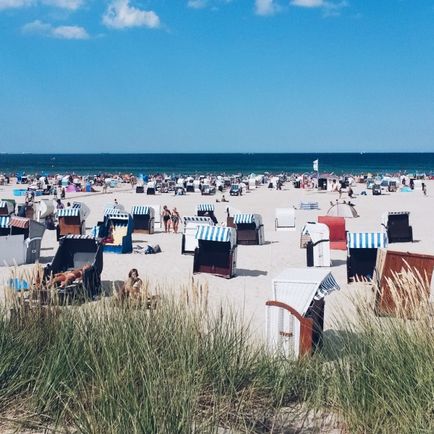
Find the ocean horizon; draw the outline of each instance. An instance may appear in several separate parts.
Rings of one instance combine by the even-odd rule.
[[[54,174],[59,173],[93,174],[104,173],[124,173],[143,174],[166,173],[170,174],[237,173],[257,173],[270,172],[301,173],[313,171],[312,162],[318,158],[320,172],[341,174],[350,173],[357,174],[361,173],[388,174],[400,172],[434,174],[434,153],[403,153],[342,153],[335,153],[145,153],[38,153],[24,153],[18,154],[0,153],[0,173],[12,174],[17,172]]]

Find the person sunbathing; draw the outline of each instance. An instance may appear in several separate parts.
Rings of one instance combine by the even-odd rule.
[[[119,293],[119,297],[122,299],[129,297],[139,299],[143,285],[142,281],[139,277],[137,269],[134,268],[129,271],[128,278],[124,283]]]
[[[91,268],[91,264],[85,264],[83,267],[74,269],[73,270],[69,270],[65,272],[55,274],[52,278],[50,282],[53,286],[60,283],[60,287],[63,288],[69,285],[75,281],[83,278],[83,274],[87,269]]]

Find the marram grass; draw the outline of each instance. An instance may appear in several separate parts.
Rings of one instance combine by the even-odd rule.
[[[434,431],[434,350],[433,325],[428,306],[424,305],[416,319],[375,317],[369,304],[359,304],[358,318],[341,320],[336,326],[335,339],[326,339],[324,350],[313,357],[296,362],[269,354],[265,348],[257,345],[234,313],[221,311],[214,315],[208,313],[206,289],[193,286],[176,297],[160,297],[155,310],[137,302],[121,304],[109,298],[77,307],[36,307],[23,315],[12,315],[5,308],[0,315],[0,425],[43,432],[124,433],[216,433],[226,429],[236,432],[295,432],[307,421],[306,432],[327,432],[320,422],[331,414],[336,431],[356,433],[426,433]],[[19,303],[8,306],[22,311]]]

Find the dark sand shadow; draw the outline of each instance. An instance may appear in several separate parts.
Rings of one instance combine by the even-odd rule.
[[[332,267],[338,266],[345,265],[347,264],[347,260],[337,259],[332,259]]]
[[[272,244],[279,243],[279,241],[266,241],[262,244],[264,245],[268,245]]]
[[[264,276],[268,275],[268,271],[256,270],[241,269],[237,268],[236,271],[236,275],[238,276],[249,277],[253,277]]]
[[[39,263],[42,264],[47,264],[51,262],[54,258],[54,256],[43,256],[39,258]]]

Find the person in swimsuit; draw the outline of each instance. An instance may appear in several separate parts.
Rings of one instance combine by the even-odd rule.
[[[169,209],[168,209],[166,205],[164,205],[162,213],[163,220],[164,224],[165,232],[170,232],[171,213]]]
[[[140,299],[141,291],[143,287],[143,283],[139,276],[137,269],[134,268],[129,271],[128,278],[125,282],[119,293],[121,299],[129,298]]]
[[[54,285],[60,284],[60,287],[63,288],[74,282],[75,280],[79,280],[83,278],[83,275],[86,270],[91,268],[91,264],[85,264],[83,267],[56,274],[51,278],[51,284]]]
[[[180,215],[175,206],[172,211],[172,215],[171,218],[173,226],[174,233],[177,233],[178,231],[179,223],[180,219]]]

